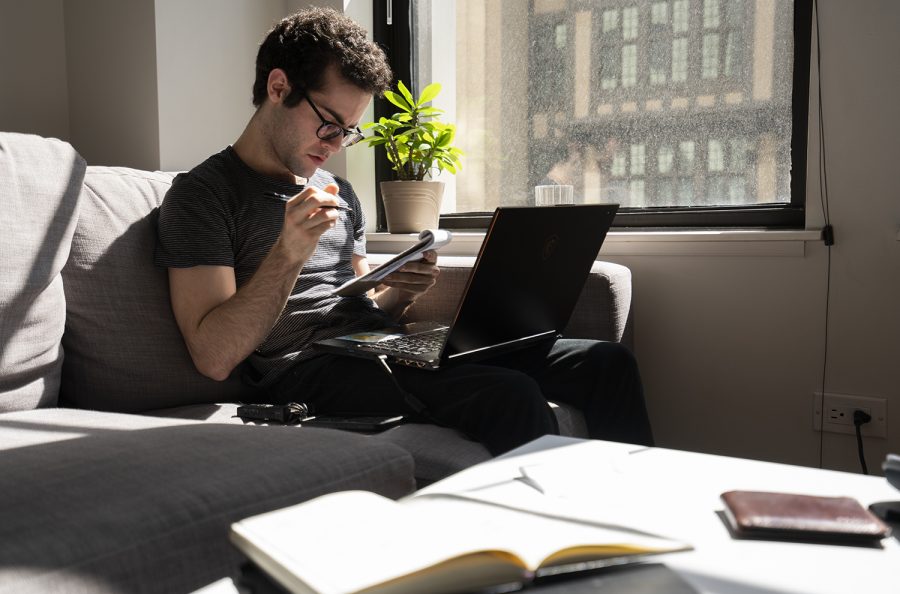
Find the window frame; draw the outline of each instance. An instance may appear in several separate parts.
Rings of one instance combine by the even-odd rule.
[[[791,104],[792,134],[790,152],[790,202],[779,204],[720,206],[620,208],[612,226],[620,228],[666,229],[726,228],[803,229],[806,223],[809,96],[811,58],[813,0],[794,0],[794,61]],[[410,0],[391,0],[373,3],[373,38],[386,52],[396,80],[412,81],[413,45],[414,35]],[[481,230],[487,229],[492,212],[460,212],[440,215],[440,228]],[[375,175],[377,200],[376,227],[377,232],[386,232],[386,223],[379,182],[392,179],[390,165],[383,151],[376,151]],[[388,117],[396,110],[386,99],[378,98],[375,102],[375,118]],[[688,68],[700,68],[699,63]]]

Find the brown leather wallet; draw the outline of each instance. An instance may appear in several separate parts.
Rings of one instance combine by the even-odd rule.
[[[875,544],[890,534],[890,528],[862,506],[857,500],[847,497],[829,497],[784,493],[734,490],[723,493],[721,497],[725,504],[725,514],[736,537],[830,542],[838,544]]]

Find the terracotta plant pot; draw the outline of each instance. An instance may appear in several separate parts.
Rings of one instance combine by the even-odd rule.
[[[380,184],[385,211],[388,233],[416,233],[429,228],[438,228],[441,202],[444,190],[444,181],[387,181]]]

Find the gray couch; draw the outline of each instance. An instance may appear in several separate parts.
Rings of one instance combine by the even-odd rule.
[[[152,265],[157,209],[174,175],[121,168],[87,166],[73,148],[62,141],[0,132],[0,514],[0,592],[188,592],[234,571],[240,559],[226,539],[228,526],[237,519],[341,489],[367,489],[393,498],[489,457],[485,449],[452,430],[424,425],[405,425],[373,437],[315,428],[243,425],[234,412],[245,391],[236,375],[219,383],[195,372],[169,308],[166,273]],[[597,263],[566,334],[613,340],[625,340],[630,298],[630,272],[622,266]],[[473,259],[442,258],[440,284],[409,313],[412,319],[449,317]],[[583,435],[583,419],[564,407],[556,409],[565,434]]]

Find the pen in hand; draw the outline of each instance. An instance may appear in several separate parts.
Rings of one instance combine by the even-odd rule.
[[[262,194],[267,197],[276,199],[285,202],[293,198],[292,196],[271,191],[267,191]],[[335,209],[347,212],[352,212],[352,209],[347,206],[343,205],[323,205],[319,208],[328,209]]]

